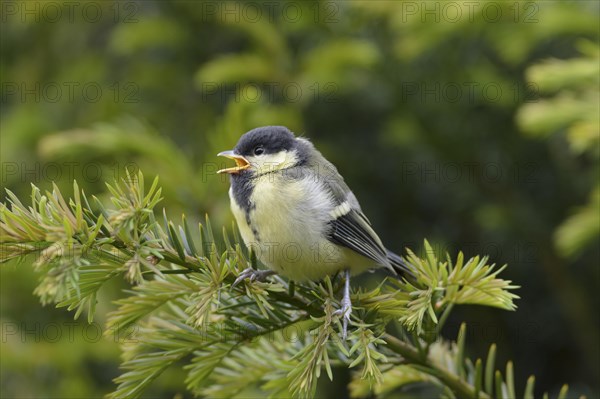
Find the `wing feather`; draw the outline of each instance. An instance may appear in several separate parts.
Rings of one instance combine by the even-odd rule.
[[[384,266],[389,266],[389,261],[387,258],[387,251],[376,234],[370,226],[363,221],[359,213],[355,210],[351,210],[350,212],[344,215],[330,221],[331,228],[328,239],[338,245],[344,246]]]
[[[350,249],[368,258],[385,267],[392,268],[386,249],[377,234],[371,227],[370,222],[361,210],[359,202],[333,164],[328,161],[305,139],[298,139],[306,146],[312,147],[311,151],[305,151],[311,154],[311,159],[303,169],[304,173],[307,173],[321,182],[330,193],[334,203],[338,208],[339,212],[334,212],[329,222],[330,228],[328,238],[333,243]]]

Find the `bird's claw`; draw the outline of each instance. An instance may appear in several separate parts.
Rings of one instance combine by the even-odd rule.
[[[341,308],[337,310],[333,313],[342,317],[342,339],[346,341],[347,335],[347,330],[351,315],[352,311],[352,306],[350,296],[350,271],[346,269],[345,274],[345,278],[343,296],[341,302]]]
[[[251,282],[254,281],[264,282],[267,278],[276,272],[269,270],[256,270],[251,268],[247,268],[241,272],[236,279],[232,285],[233,288],[242,281],[249,278]]]
[[[346,341],[347,335],[347,330],[350,318],[352,312],[352,308],[351,301],[347,298],[344,297],[341,302],[341,307],[334,312],[334,315],[342,316],[342,339]]]

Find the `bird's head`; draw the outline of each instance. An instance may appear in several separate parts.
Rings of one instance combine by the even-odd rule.
[[[251,173],[258,175],[294,167],[305,162],[308,156],[306,149],[306,141],[295,137],[290,130],[282,126],[268,126],[252,129],[242,136],[233,150],[221,152],[217,155],[232,159],[236,162],[236,166],[220,170],[216,173],[227,173],[233,175],[244,173]]]

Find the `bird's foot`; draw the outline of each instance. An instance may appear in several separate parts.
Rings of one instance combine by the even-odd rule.
[[[347,270],[345,273],[345,279],[344,292],[343,297],[341,301],[341,308],[337,310],[333,313],[342,317],[342,339],[346,341],[347,335],[347,329],[352,311],[352,306],[350,296],[350,272]]]
[[[352,311],[352,306],[349,296],[348,298],[344,297],[341,302],[341,307],[333,313],[342,317],[342,339],[346,341],[347,335],[347,330],[351,315]]]
[[[246,279],[250,279],[250,281],[258,281],[262,282],[266,281],[267,277],[276,274],[273,270],[256,270],[251,268],[247,268],[241,272],[236,279],[232,285],[233,288],[242,281]]]

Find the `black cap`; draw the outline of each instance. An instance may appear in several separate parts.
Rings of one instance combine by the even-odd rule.
[[[287,128],[283,126],[266,126],[253,129],[244,134],[240,139],[234,149],[235,154],[246,156],[254,155],[254,150],[261,146],[264,154],[271,154],[286,150],[290,151],[296,148],[296,140],[294,134]]]

